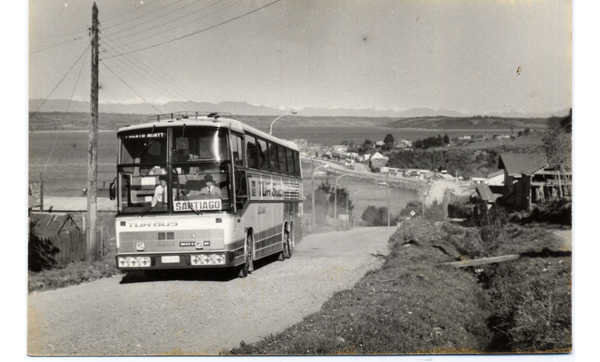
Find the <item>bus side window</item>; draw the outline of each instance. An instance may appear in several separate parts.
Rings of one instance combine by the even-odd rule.
[[[298,152],[294,152],[294,162],[295,166],[296,176],[300,177],[301,175],[301,170],[299,154]]]
[[[269,142],[268,141],[269,156],[270,170],[273,172],[279,172],[277,148],[276,144]]]
[[[242,148],[242,144],[243,144],[241,136],[237,135],[231,135],[233,136],[231,142],[233,157],[234,165],[243,167],[244,165],[244,161]]]
[[[238,211],[243,209],[244,205],[248,200],[247,184],[246,175],[246,170],[241,170],[236,168],[235,176],[236,198],[236,208]]]
[[[268,150],[266,141],[265,141],[261,139],[257,139],[258,141],[259,164],[259,168],[262,170],[269,170]]]
[[[258,152],[255,138],[250,136],[246,136],[246,151],[248,163],[248,167],[251,168],[258,169]]]
[[[287,161],[287,168],[288,174],[293,175],[295,174],[294,163],[293,155],[293,151],[286,149]]]
[[[286,161],[285,148],[281,146],[278,146],[279,160],[279,172],[282,173],[286,173],[287,171]]]

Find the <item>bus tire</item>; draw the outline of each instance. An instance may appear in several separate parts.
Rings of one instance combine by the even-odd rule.
[[[285,231],[285,236],[283,248],[283,252],[282,252],[284,259],[288,259],[291,258],[292,254],[292,242],[290,236],[290,232]]]
[[[245,251],[245,257],[244,264],[240,268],[238,275],[241,279],[247,277],[250,272],[253,271],[253,261],[252,257],[253,239],[252,233],[248,233],[246,239],[246,243],[244,251]]]

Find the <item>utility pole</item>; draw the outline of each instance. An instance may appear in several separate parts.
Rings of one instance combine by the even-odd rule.
[[[314,181],[315,171],[314,164],[314,160],[312,154],[311,155],[311,165],[312,173],[311,171],[312,176],[311,181],[311,194],[312,198],[311,203],[312,210],[311,221],[311,227],[314,231],[315,221],[315,196]]]
[[[388,227],[390,227],[391,223],[391,207],[390,203],[391,195],[391,190],[389,185],[389,183],[387,187],[388,195]]]
[[[96,198],[97,184],[97,153],[98,131],[98,67],[99,63],[98,56],[99,39],[98,34],[98,8],[94,2],[92,12],[92,26],[90,30],[91,40],[91,93],[90,101],[91,123],[89,130],[88,169],[88,177],[87,200],[88,211],[87,213],[89,226],[87,230],[88,247],[87,254],[94,261],[98,256],[97,237],[96,233],[97,229],[97,202]]]

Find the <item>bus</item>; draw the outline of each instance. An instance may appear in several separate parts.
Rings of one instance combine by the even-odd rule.
[[[117,177],[110,185],[110,198],[117,201],[116,229],[117,267],[124,271],[143,271],[150,277],[164,269],[226,268],[244,278],[254,269],[254,261],[277,254],[281,261],[291,257],[295,244],[302,239],[301,226],[303,191],[299,149],[295,143],[280,139],[236,120],[221,117],[218,113],[179,112],[171,114],[151,116],[147,123],[120,128],[117,133],[118,143]]]

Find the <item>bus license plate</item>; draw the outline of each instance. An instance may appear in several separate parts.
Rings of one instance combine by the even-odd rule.
[[[177,254],[177,256],[162,256],[161,259],[161,263],[178,263],[180,262],[180,258]]]

